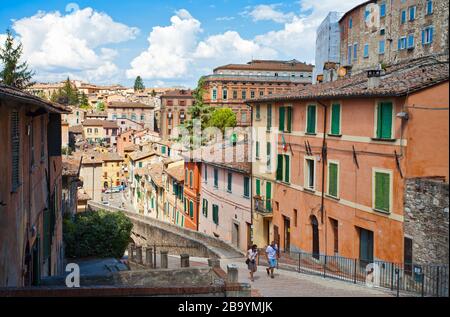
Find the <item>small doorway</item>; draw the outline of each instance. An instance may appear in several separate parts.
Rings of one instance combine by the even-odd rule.
[[[335,256],[337,256],[339,253],[339,242],[338,225],[338,221],[334,219],[330,218],[330,220],[333,236],[333,251]]]
[[[404,263],[405,273],[409,275],[411,275],[412,271],[413,253],[413,241],[411,238],[405,237],[404,238]]]
[[[317,218],[313,215],[312,217],[311,215],[312,234],[312,249],[313,257],[317,259],[321,258],[320,257],[319,240],[319,231]]]
[[[289,252],[290,250],[290,219],[287,217],[283,217],[284,219],[284,250],[285,252]]]
[[[232,226],[232,244],[237,247],[239,247],[239,225],[235,223],[233,223]]]
[[[367,266],[368,264],[373,262],[373,244],[374,242],[373,237],[373,233],[372,231],[361,228],[359,229],[360,233],[360,260],[361,266]]]

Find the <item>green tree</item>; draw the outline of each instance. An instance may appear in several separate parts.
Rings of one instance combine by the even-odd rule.
[[[87,95],[83,92],[82,92],[79,99],[79,107],[83,109],[87,109],[90,108],[90,107]]]
[[[65,219],[63,227],[63,235],[65,246],[66,257],[73,258],[98,257],[105,258],[109,257],[120,258],[122,257],[129,242],[131,232],[133,225],[123,212],[90,211],[90,212],[77,214],[74,219]]]
[[[203,96],[205,92],[204,83],[204,79],[205,78],[201,77],[198,82],[197,88],[193,92],[194,102],[192,106],[188,110],[188,114],[192,117],[188,120],[186,120],[185,126],[192,134],[193,126],[193,120],[201,120],[201,128],[202,130],[208,127],[211,116],[213,109],[212,107],[204,104],[203,100]]]
[[[143,91],[145,88],[142,78],[139,76],[137,76],[135,80],[134,86],[134,90],[135,92],[139,91]]]
[[[105,112],[105,106],[104,102],[100,102],[102,101],[98,102],[97,101],[96,107],[97,111],[103,112],[104,110]]]
[[[156,96],[156,91],[153,89],[151,93],[151,96],[154,97]]]
[[[229,108],[216,108],[212,113],[209,123],[209,126],[213,126],[218,128],[223,132],[221,133],[225,133],[225,128],[231,127],[235,127],[237,123],[236,114]]]
[[[2,82],[8,85],[13,86],[20,89],[24,89],[29,87],[33,85],[32,79],[34,72],[28,69],[28,66],[26,62],[20,62],[20,59],[23,53],[23,48],[20,42],[15,48],[14,39],[10,31],[11,30],[7,30],[7,37],[3,47],[0,47],[0,60],[2,65],[3,63],[3,68],[0,72],[0,78]]]

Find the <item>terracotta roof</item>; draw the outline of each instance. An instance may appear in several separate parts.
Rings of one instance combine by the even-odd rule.
[[[103,127],[109,129],[118,128],[117,121],[111,120],[101,120],[105,123],[103,123]]]
[[[192,98],[193,91],[189,89],[173,89],[175,90],[170,90],[165,92],[161,97],[162,98],[180,97],[187,98]]]
[[[135,144],[128,146],[124,148],[124,151],[127,152],[132,152],[138,149],[139,149],[139,145]]]
[[[103,126],[104,122],[104,120],[96,119],[87,119],[83,121],[83,126]]]
[[[103,153],[101,157],[103,161],[123,161],[123,157],[122,157],[116,152],[110,152],[106,153]]]
[[[294,60],[290,61],[261,60],[254,60],[246,64],[230,64],[222,66],[217,67],[214,71],[215,72],[219,70],[250,70],[273,71],[301,71],[312,72],[313,66],[305,63]]]
[[[69,126],[69,132],[76,133],[81,133],[79,134],[83,133],[83,126],[81,125],[77,125],[75,126]]]
[[[149,170],[145,167],[140,167],[142,168],[135,168],[134,170],[134,174],[137,176],[142,176],[147,175],[148,171]]]
[[[62,175],[65,176],[78,176],[81,163],[81,157],[67,156],[63,155],[62,158]]]
[[[176,180],[180,182],[184,182],[184,178],[185,174],[184,165],[180,165],[176,166],[166,169],[165,172]]]
[[[163,168],[163,164],[159,163],[154,163],[156,164],[151,164],[148,170],[148,174],[151,178],[154,183],[159,187],[163,187],[162,176]]]
[[[156,154],[152,151],[150,152],[146,152],[136,151],[131,153],[130,152],[130,156],[129,154],[130,159],[134,161],[138,161],[149,157],[154,155]]]
[[[100,112],[98,113],[88,113],[87,112],[86,117],[106,117],[108,116],[106,112]]]
[[[101,153],[85,153],[83,154],[82,165],[93,164],[102,164],[103,162],[102,158]]]
[[[129,102],[111,101],[113,102],[109,102],[107,106],[109,108],[144,108],[153,109],[154,107],[153,105],[149,105],[138,102]]]
[[[296,100],[334,99],[339,98],[374,97],[395,97],[404,96],[414,92],[449,80],[449,66],[448,61],[442,62],[432,59],[426,57],[408,61],[388,67],[385,72],[381,75],[379,85],[375,88],[368,88],[368,79],[366,73],[361,73],[348,78],[338,80],[333,82],[329,82],[292,89],[288,93],[282,94],[276,94],[246,101],[250,103]]]
[[[63,105],[45,100],[29,93],[14,87],[0,83],[0,97],[5,98],[16,100],[20,100],[26,104],[30,104],[45,108],[50,112],[57,113],[71,113],[71,109]]]

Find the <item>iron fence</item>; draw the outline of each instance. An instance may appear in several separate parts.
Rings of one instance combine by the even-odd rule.
[[[319,275],[325,278],[332,278],[349,282],[356,284],[362,284],[389,289],[395,292],[398,297],[400,292],[406,292],[416,296],[449,297],[449,269],[447,264],[439,265],[427,265],[394,263],[376,260],[369,260],[355,259],[338,256],[334,256],[301,252],[284,252],[280,254],[280,263],[284,269],[289,269],[308,274]]]

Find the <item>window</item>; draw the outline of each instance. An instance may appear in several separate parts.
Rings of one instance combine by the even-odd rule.
[[[251,99],[255,98],[255,92],[256,91],[252,90],[250,92],[250,97]]]
[[[242,99],[245,100],[246,98],[246,90],[242,90],[242,94],[241,92],[242,96]]]
[[[232,191],[232,173],[230,172],[228,172],[227,179],[227,191],[231,193]]]
[[[407,40],[406,37],[402,37],[398,39],[398,50],[402,50],[406,49],[407,44]]]
[[[278,154],[277,160],[277,164],[276,179],[280,181],[285,181],[283,182],[289,183],[290,181],[290,159],[289,155]]]
[[[213,205],[213,221],[217,226],[219,223],[219,206],[214,204]]]
[[[380,30],[380,35],[384,36],[385,34],[385,29],[383,28],[381,29]]]
[[[208,169],[206,165],[205,164],[204,171],[204,179],[205,183],[207,182],[208,178]]]
[[[238,93],[237,90],[233,90],[233,98],[235,101],[238,97]]]
[[[138,163],[140,169],[141,168],[143,167],[143,163],[141,162]]]
[[[258,103],[255,107],[256,119],[256,120],[260,120],[261,119],[260,106]]]
[[[127,115],[126,114],[122,114],[121,117],[122,119],[126,119],[127,117]]]
[[[377,107],[377,124],[376,137],[379,139],[392,139],[392,133],[393,111],[393,106],[391,102],[380,102]]]
[[[367,58],[369,57],[369,44],[365,44],[364,47],[364,56],[362,57]]]
[[[223,88],[222,93],[222,98],[223,100],[227,100],[228,97],[227,90],[226,88]]]
[[[267,130],[270,131],[272,124],[272,107],[269,103],[269,105],[267,105]]]
[[[161,146],[161,153],[164,154],[166,153],[166,146]]]
[[[246,176],[244,176],[244,197],[249,198],[250,196],[250,178]]]
[[[189,184],[190,188],[193,188],[193,171],[190,171],[189,176]]]
[[[117,119],[117,115],[115,114],[113,114],[112,117],[113,120],[116,120]]]
[[[349,29],[352,29],[353,22],[351,17],[349,20]]]
[[[271,169],[271,144],[272,143],[268,142],[266,144],[266,163],[267,171],[270,171]]]
[[[313,134],[317,133],[316,132],[316,106],[314,105],[308,105],[307,108],[307,118],[306,129],[306,133]]]
[[[208,215],[208,201],[205,199],[203,199],[202,206],[202,213],[207,219]]]
[[[188,174],[188,170],[186,167],[185,172],[185,183],[187,187]]]
[[[390,211],[391,175],[389,172],[374,171],[374,209],[387,212],[391,212]]]
[[[260,97],[264,96],[264,90],[259,90],[259,95]]]
[[[92,133],[92,129],[90,128],[88,128],[87,131],[88,133]]]
[[[380,40],[379,43],[379,54],[384,54],[385,52],[385,42],[384,40]]]
[[[246,112],[242,112],[241,115],[241,120],[242,122],[246,122],[247,120],[247,113]]]
[[[403,25],[406,21],[406,10],[402,10],[401,13],[401,22]]]
[[[357,55],[358,45],[356,42],[353,47],[353,60],[357,61],[355,60],[357,60]]]
[[[409,10],[409,21],[413,21],[415,20],[416,10],[416,6],[410,6],[408,12]]]
[[[347,61],[349,65],[350,63],[351,65],[352,57],[352,47],[350,44],[348,47],[348,56],[347,54],[348,59]]]
[[[384,3],[381,3],[380,8],[380,17],[385,17],[386,15],[386,3],[382,2]]]
[[[330,161],[329,160],[328,167],[328,195],[332,196],[337,198],[339,195],[339,167],[338,163]]]
[[[306,164],[305,169],[305,188],[313,190],[315,189],[315,160],[313,159],[305,159]]]
[[[189,201],[189,215],[192,220],[194,217],[194,206],[193,201]]]
[[[98,134],[98,128],[95,128],[94,131],[95,134]]]
[[[341,133],[340,128],[341,112],[341,108],[340,104],[332,104],[331,109],[331,131],[330,131],[332,135],[340,135]]]
[[[218,169],[216,168],[214,168],[214,187],[218,188]]]
[[[137,121],[136,120],[137,116],[135,115],[137,114],[133,113],[131,115],[131,120]]]
[[[145,120],[145,116],[143,115],[141,115],[140,118],[141,121],[144,121]]]
[[[260,155],[260,143],[261,142],[257,141],[255,143],[255,158],[258,159],[259,159]]]
[[[215,101],[217,100],[217,90],[218,89],[214,88],[212,90],[212,100]]]
[[[407,48],[410,49],[414,48],[414,36],[415,35],[412,34],[408,35],[407,44]]]
[[[429,15],[433,13],[433,2],[432,0],[428,0],[426,3],[426,15]]]
[[[255,190],[256,196],[261,196],[261,180],[259,179],[255,179]]]
[[[294,209],[294,226],[297,227],[298,221],[298,213],[297,209]]]
[[[431,44],[433,40],[433,28],[434,27],[430,26],[422,30],[422,45]]]
[[[13,110],[10,115],[11,137],[11,148],[12,170],[12,190],[14,193],[20,185],[20,144],[20,132],[19,115],[19,111]]]
[[[291,132],[292,128],[292,107],[280,107],[279,110],[279,131],[286,132]]]

